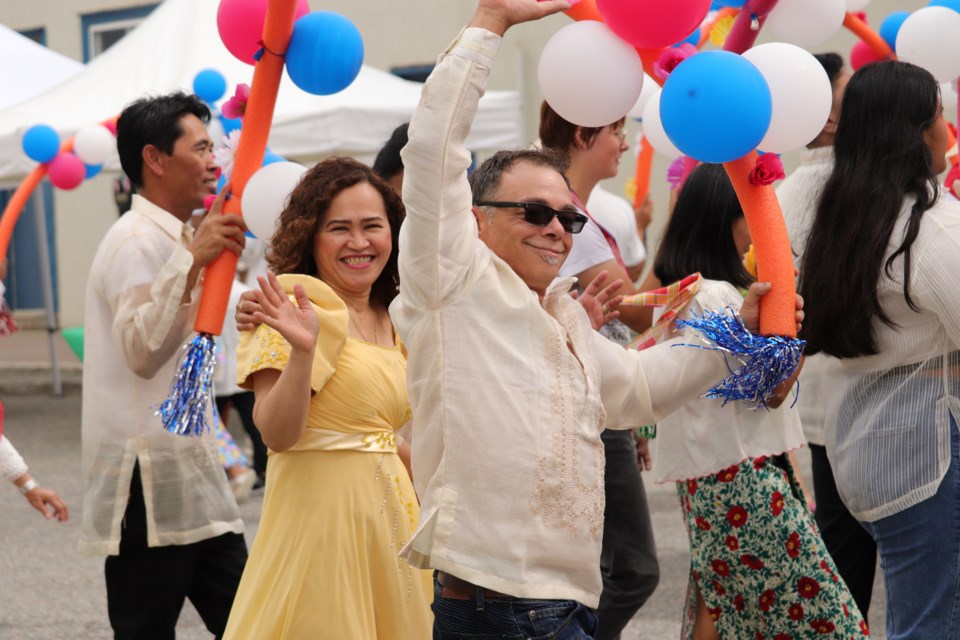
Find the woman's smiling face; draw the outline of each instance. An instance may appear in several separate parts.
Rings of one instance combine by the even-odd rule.
[[[383,270],[391,254],[392,248],[391,231],[383,198],[370,183],[359,183],[340,192],[331,202],[321,226],[314,239],[314,255],[319,277],[336,291],[356,295],[369,294],[370,289]]]

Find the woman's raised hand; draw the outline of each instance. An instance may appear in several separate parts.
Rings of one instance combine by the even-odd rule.
[[[261,289],[260,304],[262,309],[254,312],[254,318],[279,332],[291,345],[294,351],[312,351],[315,347],[320,328],[319,320],[302,286],[298,284],[294,286],[295,305],[289,298],[272,272],[268,272],[266,278],[261,276],[257,278]]]

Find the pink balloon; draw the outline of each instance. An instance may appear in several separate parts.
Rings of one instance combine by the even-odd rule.
[[[269,0],[221,0],[217,11],[217,26],[222,41],[231,54],[243,62],[251,65],[255,63],[254,55],[261,47],[261,43]],[[310,12],[308,0],[298,0],[296,11],[296,19]]]
[[[865,41],[857,41],[850,50],[850,64],[854,71],[868,64],[882,60],[883,58],[875,53]]]
[[[81,184],[86,176],[86,168],[82,160],[73,153],[61,151],[47,166],[48,171],[48,175],[52,184],[57,187],[64,190],[70,190],[75,188]]]
[[[642,48],[655,49],[671,46],[682,41],[701,25],[711,6],[711,0],[597,0],[597,7],[605,23],[621,38],[634,46]]]

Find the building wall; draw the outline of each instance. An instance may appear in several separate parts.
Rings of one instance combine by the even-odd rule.
[[[364,37],[367,64],[380,68],[432,63],[472,15],[475,7],[473,0],[370,0],[332,1],[310,0],[313,9],[328,9],[341,12],[356,23]],[[106,175],[89,181],[73,192],[56,192],[61,324],[68,326],[82,323],[84,293],[86,278],[97,244],[117,216],[112,193],[112,176]],[[47,45],[53,50],[83,61],[81,15],[154,3],[134,0],[31,0],[27,2],[0,2],[0,22],[16,30],[45,27]],[[549,37],[570,21],[560,14],[533,24],[519,25],[508,34],[491,79],[490,89],[518,89],[524,99],[524,124],[527,140],[536,138],[539,103],[542,99],[536,77],[539,54]],[[653,250],[666,217],[667,189],[665,178],[667,162],[659,155],[655,160],[651,182],[652,194],[657,210],[648,238],[648,244]],[[886,15],[895,10],[913,10],[926,5],[926,0],[873,0],[866,10],[871,24],[878,25]],[[606,186],[615,193],[623,193],[623,185],[633,174],[635,165],[631,149],[621,164],[621,174]],[[835,50],[846,55],[855,39],[842,30],[830,41],[815,48],[817,52]],[[631,122],[628,142],[633,140],[637,125]],[[210,37],[218,38],[215,25],[210,25]],[[795,158],[785,157],[788,169],[795,164]]]

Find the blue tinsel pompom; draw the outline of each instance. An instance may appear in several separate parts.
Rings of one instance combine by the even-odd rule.
[[[736,312],[729,308],[726,312],[706,312],[701,316],[694,315],[690,320],[677,320],[677,325],[682,328],[689,327],[701,333],[707,345],[683,345],[720,351],[734,358],[742,365],[735,370],[728,365],[732,374],[707,392],[706,397],[722,399],[724,404],[732,401],[743,400],[765,407],[777,386],[789,378],[799,364],[805,345],[803,340],[779,336],[758,336],[749,332]]]
[[[200,333],[184,347],[185,354],[172,384],[170,394],[157,411],[165,428],[172,433],[179,435],[194,436],[204,435],[211,427],[207,419],[207,409],[213,398],[213,375],[215,364],[216,345],[212,334]]]

